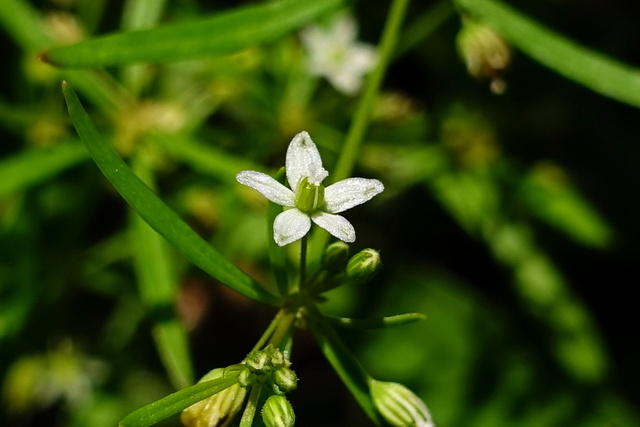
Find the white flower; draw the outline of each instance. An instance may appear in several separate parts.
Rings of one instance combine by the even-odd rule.
[[[339,14],[332,22],[328,28],[324,29],[317,26],[308,27],[301,32],[301,38],[309,53],[309,70],[314,75],[326,77],[331,84],[338,90],[348,95],[356,94],[360,89],[362,85],[363,76],[374,67],[377,61],[377,54],[375,48],[371,45],[356,41],[357,29],[357,24],[351,16],[346,14]]]
[[[383,184],[376,179],[350,178],[339,181],[325,188],[321,183],[329,174],[323,167],[321,158],[317,148],[307,132],[302,131],[293,138],[287,150],[285,165],[286,177],[291,190],[266,174],[255,171],[242,171],[236,176],[237,181],[258,191],[272,202],[288,208],[276,217],[273,226],[275,243],[283,246],[302,238],[310,231],[312,221],[340,240],[347,242],[354,242],[356,237],[354,228],[348,220],[337,214],[367,201],[384,190]]]

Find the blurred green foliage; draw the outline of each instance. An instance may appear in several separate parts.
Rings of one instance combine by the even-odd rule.
[[[267,204],[234,180],[243,168],[277,172],[290,138],[302,129],[311,132],[331,172],[345,140],[364,138],[353,158],[357,175],[377,177],[388,188],[379,199],[348,214],[359,232],[356,248],[373,247],[381,251],[384,268],[371,284],[334,289],[323,309],[332,315],[368,318],[404,312],[423,312],[426,320],[383,330],[341,331],[369,371],[379,379],[404,382],[427,402],[439,426],[640,426],[636,385],[640,378],[635,303],[629,294],[639,272],[636,189],[640,183],[640,154],[637,143],[637,69],[621,62],[637,58],[638,27],[624,2],[521,2],[519,12],[497,0],[413,2],[380,93],[371,92],[371,124],[349,132],[353,117],[359,117],[357,98],[347,97],[308,72],[298,32],[305,24],[327,21],[338,7],[345,4],[360,22],[362,39],[377,44],[388,8],[388,2],[286,1],[267,13],[262,2],[147,1],[3,0],[0,4],[0,44],[5,58],[0,87],[0,382],[2,386],[0,425],[112,426],[130,412],[187,385],[209,370],[242,359],[274,311],[228,290],[189,263],[131,212],[92,162],[71,125],[59,86],[63,77],[75,86],[101,133],[173,210],[225,257],[275,293],[276,286],[268,267]],[[361,425],[367,421],[302,330],[292,356],[301,385],[291,397],[300,425]],[[510,64],[495,70],[488,61],[479,80],[469,75],[455,48],[463,19],[490,26],[513,51]],[[274,23],[225,39],[224,28],[237,14]],[[51,61],[87,61],[98,68],[57,69],[36,59],[48,49]],[[149,31],[146,46],[124,35],[73,46],[78,41],[131,30]],[[220,38],[187,38],[183,29],[203,23]],[[483,59],[487,44],[482,40],[470,48]],[[180,31],[153,33],[153,28],[173,24]],[[295,7],[296,13],[284,14],[278,7]]]

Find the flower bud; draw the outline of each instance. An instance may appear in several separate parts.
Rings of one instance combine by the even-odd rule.
[[[297,386],[298,378],[294,371],[288,368],[284,367],[279,369],[274,373],[273,380],[275,384],[279,389],[282,393],[287,393],[294,390]]]
[[[479,79],[487,79],[491,80],[491,89],[496,93],[503,93],[505,84],[501,77],[504,72],[511,62],[511,49],[508,43],[492,28],[486,25],[465,19],[457,38],[457,42],[459,54],[466,63],[469,74]]]
[[[342,241],[337,241],[327,246],[323,255],[322,261],[322,265],[325,270],[332,272],[340,272],[344,270],[347,264],[349,253],[349,245]]]
[[[262,417],[264,424],[268,427],[292,427],[295,423],[295,414],[291,405],[287,399],[283,396],[277,395],[271,395],[266,401],[262,409]]]
[[[435,427],[431,415],[426,405],[422,400],[406,387],[400,384],[391,382],[385,382],[373,380],[371,387],[371,396],[376,407],[388,423],[393,426],[402,427],[412,426],[419,427]]]
[[[379,252],[373,249],[364,249],[352,257],[347,264],[346,271],[347,281],[355,283],[362,283],[367,281],[374,276],[381,265],[381,261]]]
[[[228,425],[243,406],[244,401],[247,391],[237,383],[207,398],[192,405],[184,410],[181,415],[181,421],[185,427],[224,427]],[[199,382],[207,381],[223,377],[225,369],[218,368],[211,371],[202,378]]]

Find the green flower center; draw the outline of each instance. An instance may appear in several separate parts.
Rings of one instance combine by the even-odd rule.
[[[311,214],[318,210],[323,208],[325,204],[324,193],[326,188],[322,185],[315,185],[308,182],[308,178],[304,177],[298,186],[295,205],[297,209],[308,214]]]

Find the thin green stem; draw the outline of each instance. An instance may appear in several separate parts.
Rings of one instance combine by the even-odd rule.
[[[277,327],[269,339],[269,343],[275,347],[279,347],[284,338],[288,335],[291,329],[292,324],[295,319],[295,313],[291,312],[283,313],[283,314],[278,323]]]
[[[299,284],[299,289],[301,290],[305,287],[306,273],[306,262],[307,256],[308,234],[301,238],[300,249],[300,261]]]
[[[258,350],[265,346],[274,333],[280,322],[283,315],[285,315],[285,309],[280,309],[263,334],[253,348],[251,352],[257,351]]]
[[[394,0],[391,7],[383,32],[379,46],[379,61],[375,69],[369,77],[344,143],[337,163],[332,175],[332,181],[338,181],[350,176],[358,156],[360,147],[369,123],[375,99],[379,91],[384,76],[397,43],[398,38],[409,0]]]
[[[455,15],[455,8],[450,0],[441,0],[434,4],[420,16],[414,19],[408,24],[399,41],[393,56],[396,58],[414,47],[428,38],[438,29],[451,17]]]
[[[241,419],[240,422],[240,427],[251,427],[255,415],[261,392],[262,388],[262,384],[257,384],[252,386],[249,398]]]

